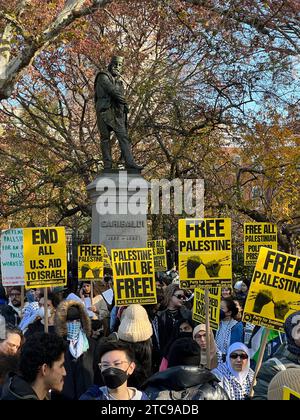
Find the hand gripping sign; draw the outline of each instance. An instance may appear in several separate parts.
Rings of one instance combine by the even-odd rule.
[[[243,321],[262,326],[279,331],[284,332],[283,325],[286,318],[293,312],[299,310],[300,306],[300,258],[292,255],[262,247],[260,251],[259,255],[253,275],[252,281],[245,307]]]
[[[179,220],[179,274],[182,287],[188,288],[202,286],[220,286],[231,285],[232,280],[231,219],[213,218],[208,219],[183,219]]]
[[[115,304],[118,306],[134,304],[139,304],[143,305],[150,304],[154,304],[157,302],[156,295],[156,289],[154,265],[153,254],[153,250],[149,248],[139,248],[135,249],[114,249],[111,251],[113,271]]]

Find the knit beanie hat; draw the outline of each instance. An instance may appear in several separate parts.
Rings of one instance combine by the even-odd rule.
[[[283,387],[285,386],[298,393],[300,393],[300,368],[289,368],[284,371],[277,373],[270,383],[268,389],[268,400],[283,400]]]
[[[198,344],[191,338],[181,338],[176,340],[175,340],[170,349],[168,356],[168,367],[178,366],[182,365],[187,366],[199,366],[200,362],[200,348]]]
[[[286,320],[284,325],[285,333],[286,333],[288,346],[287,346],[289,351],[294,354],[300,356],[300,345],[298,346],[295,341],[296,340],[300,342],[300,311],[299,311],[290,315]]]
[[[141,342],[148,340],[153,334],[152,326],[149,320],[148,315],[146,311],[141,305],[137,304],[133,304],[128,306],[122,315],[121,322],[118,331],[118,336],[121,340],[132,343]]]
[[[67,321],[80,320],[80,312],[77,306],[72,306],[68,308],[67,315]]]

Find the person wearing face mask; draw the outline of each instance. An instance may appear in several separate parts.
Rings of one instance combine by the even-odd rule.
[[[81,394],[94,383],[94,374],[93,367],[95,343],[91,338],[91,321],[82,302],[74,300],[66,300],[60,303],[56,311],[54,324],[56,333],[67,341],[67,350],[65,356],[65,363],[66,375],[63,389],[61,393],[52,395],[52,399],[78,400]]]
[[[192,314],[190,313],[187,318],[183,318],[177,321],[175,328],[173,331],[173,336],[171,336],[168,345],[165,346],[164,355],[164,356],[161,362],[159,370],[161,372],[167,369],[168,367],[168,357],[170,349],[173,344],[177,339],[184,338],[193,338],[193,335],[194,323],[192,319]]]
[[[37,332],[43,332],[45,329],[45,302],[44,295],[41,295],[39,302],[39,307],[31,317],[32,318],[28,321],[29,323],[27,331],[25,333],[25,338],[27,338],[33,334]],[[59,303],[59,301],[56,295],[52,293],[48,293],[47,312],[48,310],[48,333],[55,333],[54,321],[56,309]]]
[[[247,346],[242,343],[235,343],[229,347],[225,363],[221,363],[217,368],[212,371],[220,381],[220,385],[232,400],[246,400],[249,396],[254,376],[254,372],[250,367],[250,352]]]
[[[110,400],[114,401],[119,400],[148,400],[146,394],[133,387],[128,387],[128,380],[136,368],[134,352],[132,348],[125,343],[118,341],[111,341],[107,340],[101,348],[99,356],[101,361],[99,365],[104,386],[100,387],[98,385],[94,385],[87,390],[80,398],[80,400]]]
[[[164,292],[164,299],[161,306],[167,309],[158,312],[152,323],[154,332],[153,337],[153,346],[158,359],[154,361],[154,366],[160,365],[162,359],[166,353],[166,347],[170,346],[170,341],[174,336],[179,319],[187,319],[190,317],[191,311],[185,308],[185,303],[186,299],[184,291],[176,284],[170,284]]]
[[[221,301],[220,324],[216,334],[216,342],[218,350],[221,352],[224,363],[225,362],[228,349],[230,345],[236,342],[244,342],[244,327],[242,321],[239,322],[234,319],[238,313],[238,309],[232,298],[227,298]]]

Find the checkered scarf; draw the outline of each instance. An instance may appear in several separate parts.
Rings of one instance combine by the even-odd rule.
[[[215,339],[217,346],[218,349],[221,353],[226,355],[231,341],[231,333],[232,329],[237,323],[237,321],[232,319],[233,320],[227,321],[221,321],[219,328],[216,334],[216,339]]]
[[[228,368],[226,363],[221,363],[218,367],[211,372],[216,375],[220,381],[219,385],[221,386],[228,395],[231,400],[244,400],[250,393],[252,381],[253,381],[254,373],[252,369],[249,369],[248,373],[241,382],[238,378],[233,375]]]

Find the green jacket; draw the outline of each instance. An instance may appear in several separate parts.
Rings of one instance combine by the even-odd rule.
[[[300,368],[300,356],[294,354],[289,351],[286,346],[279,348],[274,357],[263,363],[258,373],[256,384],[254,388],[254,395],[253,400],[267,400],[268,388],[270,383],[273,378],[278,372],[283,371],[289,368]]]

